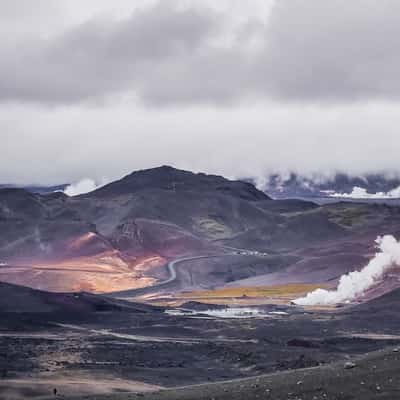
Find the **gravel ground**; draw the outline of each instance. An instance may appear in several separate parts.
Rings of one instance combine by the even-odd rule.
[[[292,400],[364,400],[381,399],[394,400],[400,398],[400,353],[391,348],[370,353],[360,357],[345,361],[312,368],[277,373],[256,377],[229,381],[218,383],[189,386],[177,389],[164,390],[152,393],[130,394],[119,394],[106,396],[86,397],[79,397],[80,400],[86,399],[95,400],[130,400],[134,399],[153,400],[247,400],[255,399]]]

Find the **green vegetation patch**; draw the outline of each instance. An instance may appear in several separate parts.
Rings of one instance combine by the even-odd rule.
[[[361,225],[367,222],[369,213],[367,207],[350,205],[351,206],[335,207],[329,208],[330,220],[338,224],[343,226],[350,227],[357,225]]]
[[[196,229],[205,234],[209,237],[215,239],[222,239],[229,236],[233,234],[232,233],[231,229],[225,225],[213,219],[207,218],[202,219],[195,220]]]

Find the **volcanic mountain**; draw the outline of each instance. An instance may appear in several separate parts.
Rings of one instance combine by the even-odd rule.
[[[189,285],[210,287],[266,274],[284,272],[288,267],[299,279],[300,266],[310,280],[321,262],[329,271],[329,265],[335,266],[325,277],[331,279],[362,264],[376,235],[385,232],[396,234],[400,212],[394,207],[341,203],[323,206],[299,200],[274,200],[251,184],[246,182],[228,180],[220,176],[193,173],[164,166],[136,172],[87,194],[71,197],[59,192],[44,195],[14,188],[0,189],[0,280],[47,290],[108,292],[152,285],[168,277],[167,262],[188,257],[202,257],[200,263],[193,262],[189,275],[181,275],[181,286]]]

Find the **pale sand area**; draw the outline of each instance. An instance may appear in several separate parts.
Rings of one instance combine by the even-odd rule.
[[[159,390],[162,387],[141,382],[133,381],[117,378],[110,376],[92,375],[85,373],[78,373],[58,375],[50,374],[42,374],[32,377],[26,377],[14,379],[0,379],[0,398],[3,400],[17,400],[47,398],[45,397],[53,398],[54,394],[54,389],[57,389],[57,397],[89,395],[103,395],[127,392],[135,392],[140,393]]]

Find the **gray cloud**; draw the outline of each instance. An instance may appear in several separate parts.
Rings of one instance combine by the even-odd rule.
[[[53,108],[29,107],[23,104],[0,107],[1,156],[0,161],[0,182],[33,183],[52,183],[77,182],[82,178],[88,177],[98,182],[115,179],[134,170],[168,164],[187,169],[222,174],[229,177],[257,176],[261,179],[267,172],[286,171],[292,170],[304,174],[329,174],[338,170],[359,175],[366,172],[389,171],[400,173],[398,160],[400,115],[397,105],[379,102],[366,105],[358,103],[327,108],[293,104],[285,105],[262,103],[248,107],[203,107],[151,109],[126,103],[115,105],[111,107],[94,107],[87,109],[77,106]]]
[[[37,0],[1,0],[0,6],[0,182],[33,183],[77,182],[82,178],[89,177],[97,182],[117,178],[135,169],[170,164],[183,168],[223,174],[231,177],[256,176],[261,180],[267,172],[292,170],[308,174],[320,173],[329,175],[337,170],[357,174],[380,171],[400,172],[398,161],[400,115],[398,101],[400,91],[397,76],[399,68],[400,1],[394,0],[276,0],[273,9],[264,8],[267,0],[122,0]]]
[[[276,3],[266,30],[266,44],[260,65],[265,71],[264,87],[271,95],[280,98],[303,100],[345,100],[379,98],[398,98],[400,94],[400,83],[396,77],[400,64],[400,2],[393,0],[329,0],[328,2],[315,0],[281,0]]]
[[[400,3],[396,0],[331,0],[325,3],[318,0],[278,0],[266,21],[254,17],[238,24],[229,23],[230,16],[198,4],[182,8],[177,1],[164,1],[133,12],[131,16],[123,19],[93,19],[45,39],[32,36],[15,46],[4,46],[0,54],[0,98],[4,101],[29,101],[53,104],[71,103],[91,99],[100,99],[116,93],[134,95],[149,104],[233,103],[251,98],[264,98],[301,101],[349,101],[361,99],[396,99],[400,94],[400,84],[396,76],[400,66]],[[231,36],[230,44],[223,43],[226,36]]]
[[[0,97],[4,100],[34,101],[53,103],[68,103],[107,95],[121,91],[145,91],[152,78],[167,80],[180,70],[167,68],[179,59],[184,60],[198,50],[217,27],[216,16],[207,10],[188,9],[181,10],[161,2],[154,7],[135,12],[129,19],[111,21],[91,20],[54,38],[46,40],[28,40],[20,45],[19,52],[10,46],[1,54]]]

